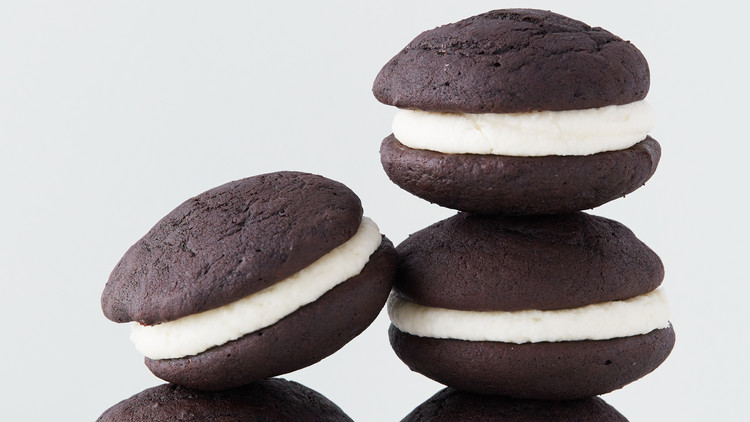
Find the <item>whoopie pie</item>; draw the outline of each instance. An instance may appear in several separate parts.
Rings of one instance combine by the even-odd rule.
[[[166,216],[128,250],[112,272],[101,297],[104,314],[115,322],[134,322],[131,338],[145,357],[145,363],[156,376],[173,383],[200,390],[219,390],[294,371],[322,360],[358,335],[374,320],[388,299],[397,260],[395,250],[371,219],[364,217],[360,199],[343,184],[314,174],[285,171],[255,176],[221,185],[185,201]]]
[[[189,422],[226,422],[230,421],[257,422],[275,421],[280,422],[317,421],[348,422],[352,421],[338,406],[319,393],[296,382],[275,378],[256,381],[248,385],[232,389],[215,392],[196,391],[172,384],[165,384],[147,389],[109,408],[98,418],[96,422],[172,422],[176,421]]]
[[[398,246],[399,262],[394,290],[388,305],[392,324],[389,330],[391,344],[397,355],[413,370],[445,385],[468,392],[545,400],[578,399],[608,393],[642,377],[655,369],[667,358],[674,344],[675,334],[669,320],[669,309],[661,283],[664,275],[662,263],[658,256],[623,225],[610,219],[578,212],[548,216],[489,216],[461,213],[415,233]]]
[[[376,77],[372,91],[380,102],[400,108],[393,122],[393,133],[381,143],[381,163],[391,180],[406,191],[434,203],[454,209],[483,214],[551,214],[590,209],[627,194],[642,186],[654,173],[662,153],[659,143],[648,135],[654,121],[650,106],[644,100],[649,89],[650,73],[646,59],[634,45],[600,28],[548,11],[529,9],[508,9],[491,11],[421,33],[385,65]]]

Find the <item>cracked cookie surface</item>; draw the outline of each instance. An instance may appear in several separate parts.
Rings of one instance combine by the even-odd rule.
[[[373,88],[374,95],[380,102],[402,108],[444,112],[479,113],[509,113],[539,110],[573,110],[625,104],[645,98],[649,88],[650,78],[648,64],[639,50],[632,44],[603,29],[548,11],[529,9],[508,9],[492,11],[424,32],[418,36],[386,64],[377,76]]]
[[[102,295],[102,307],[106,316],[117,322],[137,321],[149,325],[172,320],[221,306],[261,290],[301,270],[350,238],[355,234],[361,221],[362,211],[360,199],[343,184],[316,175],[296,172],[276,172],[252,177],[224,184],[185,201],[161,220],[142,238],[128,250],[112,272]]]

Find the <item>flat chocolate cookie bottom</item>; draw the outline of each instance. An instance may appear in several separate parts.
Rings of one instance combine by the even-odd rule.
[[[234,421],[282,421],[295,422],[303,420],[350,421],[352,420],[337,406],[321,394],[298,383],[281,379],[269,379],[259,381],[240,388],[217,392],[199,392],[171,384],[165,384],[145,390],[111,407],[98,418],[96,422],[164,422],[183,421],[187,422]]]
[[[526,157],[466,154],[448,154],[406,147],[391,134],[380,145],[381,162],[386,173],[393,182],[403,189],[426,200],[448,208],[482,214],[528,215],[565,213],[593,208],[632,192],[644,184],[655,173],[661,154],[661,148],[657,141],[650,137],[627,149],[584,156],[560,156]]]
[[[493,395],[482,395],[460,391],[449,387],[442,390],[416,408],[400,422],[419,422],[492,421],[515,422],[542,421],[569,422],[627,422],[626,418],[615,409],[600,398],[594,397],[578,400],[541,400],[519,399]]]
[[[240,338],[196,355],[182,358],[158,360],[145,359],[146,366],[159,378],[183,386],[200,390],[219,390],[240,386],[256,380],[281,375],[314,364],[338,350],[359,334],[374,321],[385,303],[392,286],[397,260],[395,249],[387,238],[383,238],[382,244],[373,254],[361,273],[338,285],[313,302],[299,309],[271,326],[255,331]]]
[[[620,388],[655,370],[667,357],[673,348],[675,336],[672,326],[642,335],[606,340],[590,341],[550,342],[518,344],[496,342],[478,342],[413,336],[403,332],[391,325],[389,332],[390,342],[398,357],[408,365],[410,369],[447,386],[460,390],[482,394],[493,394],[519,398],[550,400],[569,400],[601,395]]]

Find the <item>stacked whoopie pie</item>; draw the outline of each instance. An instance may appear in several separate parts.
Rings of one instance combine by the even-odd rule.
[[[145,356],[145,364],[157,377],[182,387],[164,386],[138,394],[103,416],[103,420],[170,420],[167,413],[125,417],[132,407],[149,407],[148,403],[177,403],[168,408],[194,409],[201,402],[218,403],[211,412],[246,420],[266,420],[271,409],[297,406],[295,400],[313,406],[308,420],[349,420],[340,410],[322,418],[332,407],[315,392],[288,381],[261,381],[314,364],[342,347],[369,326],[384,306],[392,287],[397,261],[394,246],[364,214],[359,198],[343,184],[317,175],[288,171],[260,175],[221,185],[188,200],[169,213],[127,251],[112,272],[102,295],[103,314],[115,322],[133,322],[131,339]],[[280,397],[261,408],[249,402],[236,408],[248,395]],[[279,412],[273,420],[299,420]],[[257,419],[247,418],[253,408],[257,410]],[[193,415],[191,420],[209,420]]]
[[[207,392],[194,390],[171,384],[163,384],[143,391],[109,408],[98,418],[96,422],[121,422],[125,421],[144,422],[161,422],[188,421],[192,422],[219,421],[265,422],[270,421],[316,421],[349,422],[353,421],[338,406],[317,392],[295,382],[274,378],[259,380],[247,385],[228,390]]]
[[[607,31],[545,10],[514,9],[492,11],[422,33],[384,66],[375,80],[373,91],[378,101],[401,108],[394,119],[393,132],[381,144],[381,160],[387,175],[400,187],[424,199],[462,212],[412,235],[397,247],[399,258],[395,287],[388,304],[391,319],[390,338],[394,351],[413,370],[459,391],[526,399],[567,400],[588,398],[618,389],[654,370],[669,355],[675,340],[661,283],[665,272],[659,257],[621,223],[580,212],[633,192],[653,175],[661,154],[660,145],[647,134],[654,122],[645,98],[650,84],[648,64],[638,48]]]
[[[471,393],[447,387],[431,397],[408,414],[401,422],[436,422],[481,421],[521,422],[542,421],[567,422],[628,422],[625,417],[601,398],[593,397],[576,400],[549,400],[519,399],[502,396],[496,396]]]

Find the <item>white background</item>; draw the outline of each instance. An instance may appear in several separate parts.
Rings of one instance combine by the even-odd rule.
[[[664,283],[671,300],[678,344],[669,360],[651,375],[603,398],[633,421],[682,420],[742,420],[748,391],[748,278],[747,167],[749,148],[746,8],[741,2],[569,1],[418,1],[336,2],[50,1],[0,1],[0,319],[0,408],[3,420],[91,421],[114,403],[161,382],[149,373],[128,339],[129,329],[103,318],[98,299],[111,269],[125,250],[166,213],[187,198],[224,182],[274,170],[300,170],[318,173],[347,184],[361,197],[366,212],[396,244],[415,231],[454,213],[401,192],[381,171],[378,152],[380,142],[389,132],[394,109],[376,102],[370,86],[381,66],[421,31],[495,8],[524,6],[550,9],[604,28],[634,42],[650,61],[653,85],[648,98],[658,114],[658,125],[652,134],[663,146],[663,159],[655,176],[642,190],[593,211],[624,223],[663,257],[667,272]],[[357,421],[396,421],[442,387],[407,369],[391,351],[387,341],[387,319],[383,314],[366,332],[337,353],[313,366],[286,376],[325,394]]]

